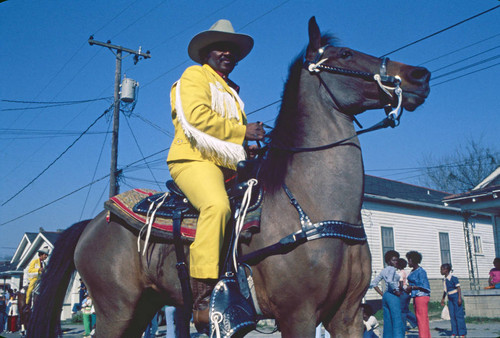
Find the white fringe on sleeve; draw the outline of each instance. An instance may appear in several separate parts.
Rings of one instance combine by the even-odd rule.
[[[190,141],[194,141],[195,147],[201,152],[203,156],[216,162],[224,166],[235,167],[238,162],[246,159],[246,154],[243,146],[235,143],[224,141],[203,132],[192,126],[186,119],[182,106],[180,91],[180,81],[176,81],[176,98],[175,106],[177,117],[186,136]],[[229,118],[233,117],[239,120],[238,111],[233,97],[228,93],[217,89],[216,85],[210,84],[212,99],[212,109],[218,113],[223,117]],[[241,100],[237,97],[238,103],[242,104]],[[230,107],[227,112],[223,107]]]

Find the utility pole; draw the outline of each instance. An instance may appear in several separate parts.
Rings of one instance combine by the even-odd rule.
[[[125,52],[131,55],[134,55],[134,64],[137,64],[139,57],[146,59],[151,57],[149,50],[145,53],[141,53],[141,47],[136,51],[116,45],[112,45],[109,40],[105,43],[94,40],[93,36],[89,37],[88,42],[91,46],[96,45],[109,48],[116,57],[115,81],[114,86],[114,102],[113,125],[112,137],[111,156],[110,179],[109,197],[111,198],[119,193],[118,176],[117,166],[118,148],[119,112],[120,114],[120,93],[121,73],[122,53]]]

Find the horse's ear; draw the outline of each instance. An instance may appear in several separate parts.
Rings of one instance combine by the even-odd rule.
[[[317,51],[321,46],[321,34],[318,25],[314,16],[312,16],[309,21],[308,27],[309,35],[309,39],[308,52],[316,53]]]

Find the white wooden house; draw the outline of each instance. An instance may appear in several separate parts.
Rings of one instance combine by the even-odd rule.
[[[455,274],[461,282],[463,288],[468,288],[470,274],[467,249],[464,230],[464,219],[461,208],[446,205],[441,201],[450,194],[426,188],[372,176],[365,175],[365,192],[362,215],[372,256],[372,279],[384,268],[383,254],[388,250],[393,249],[399,252],[404,259],[408,251],[415,250],[420,252],[423,257],[421,265],[427,272],[431,286],[431,301],[440,300],[442,295],[442,277],[440,273],[440,266],[444,263],[451,263]],[[495,247],[491,217],[477,212],[469,221],[473,230],[473,247],[472,258],[476,273],[482,286],[485,286],[495,253]],[[381,298],[373,290],[369,290],[366,299],[369,300]]]
[[[50,232],[42,231],[39,233],[25,233],[15,252],[10,264],[12,270],[8,272],[10,276],[10,282],[11,288],[19,290],[28,284],[27,277],[27,268],[31,261],[38,256],[38,252],[39,248],[48,247],[51,253],[60,234],[59,232]],[[79,287],[78,276],[76,276],[70,289],[69,288],[65,298],[61,318],[63,320],[71,318],[71,311],[73,304],[79,302],[79,297],[78,293]],[[47,264],[50,264],[50,254],[46,261]]]

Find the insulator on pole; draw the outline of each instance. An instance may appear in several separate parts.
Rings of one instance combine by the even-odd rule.
[[[128,78],[125,77],[122,82],[121,87],[121,93],[120,97],[121,101],[122,101],[127,103],[134,102],[136,94],[136,89],[139,85],[137,82],[132,79]]]

